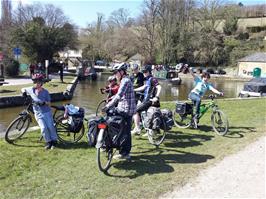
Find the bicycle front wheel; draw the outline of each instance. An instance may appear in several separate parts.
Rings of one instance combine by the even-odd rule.
[[[64,118],[64,115],[59,115],[56,119],[55,123],[55,127],[57,132],[58,138],[59,141],[66,144],[70,143],[77,143],[83,137],[85,129],[83,124],[80,130],[80,131],[75,133],[70,131],[69,126],[68,122],[67,124],[67,119]]]
[[[7,129],[5,133],[5,139],[8,143],[12,143],[16,140],[22,137],[28,129],[31,121],[30,117],[26,116],[20,116],[11,122]]]
[[[187,128],[191,126],[192,116],[191,114],[179,114],[175,112],[177,111],[173,110],[173,118],[175,126],[181,128]]]
[[[158,146],[164,141],[166,134],[167,130],[166,129],[166,125],[164,121],[163,120],[162,128],[159,128],[155,130],[151,129],[148,129],[146,130],[148,134],[148,138],[150,143],[156,146]]]
[[[96,111],[96,116],[105,116],[103,114],[105,113],[102,113],[102,108],[107,104],[106,100],[102,100],[98,105]]]
[[[107,172],[111,165],[111,163],[113,155],[113,148],[110,148],[108,149],[104,147],[99,147],[101,148],[97,148],[97,159],[98,167],[101,172]]]
[[[222,136],[226,134],[228,131],[229,123],[226,115],[220,110],[216,110],[212,113],[211,118],[211,120],[213,129],[217,134]]]

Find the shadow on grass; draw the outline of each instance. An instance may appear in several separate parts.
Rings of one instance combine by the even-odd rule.
[[[77,142],[79,143],[66,143],[68,144],[60,143],[58,144],[58,148],[67,150],[76,149],[86,149],[91,148],[93,147],[89,147],[88,142],[82,141]]]
[[[210,159],[214,159],[214,156],[203,154],[190,153],[176,150],[171,150],[175,152],[170,154],[169,154],[169,150],[160,149],[157,154],[145,155],[141,155],[133,156],[130,161],[120,161],[111,165],[120,170],[125,170],[131,173],[130,174],[122,175],[118,175],[110,173],[106,173],[106,175],[114,177],[124,178],[128,178],[133,179],[145,175],[149,175],[161,173],[169,173],[174,172],[174,168],[170,164],[176,163],[181,164],[196,164],[203,163]],[[168,154],[165,154],[166,151]]]

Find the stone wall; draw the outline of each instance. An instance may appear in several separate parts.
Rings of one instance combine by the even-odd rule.
[[[66,90],[63,92],[54,93],[50,93],[52,103],[53,102],[58,101],[71,100],[73,96],[76,86],[78,82],[78,78],[76,76],[75,79],[68,85]],[[23,96],[19,95],[17,96],[1,97],[0,100],[0,108],[4,108],[11,107],[20,106],[24,105],[25,101],[25,99]]]

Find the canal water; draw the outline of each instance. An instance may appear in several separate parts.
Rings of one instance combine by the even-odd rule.
[[[64,103],[70,103],[84,108],[86,112],[86,116],[94,114],[96,110],[98,103],[106,96],[100,93],[100,88],[102,88],[106,85],[106,81],[109,75],[100,75],[97,81],[91,81],[87,80],[81,82],[77,85],[73,99],[71,101],[57,102],[52,104],[60,105]],[[162,90],[160,96],[160,101],[169,101],[186,100],[188,95],[190,91],[193,87],[193,82],[192,78],[182,78],[182,84],[175,86],[167,81],[162,80],[160,83],[162,86]],[[211,81],[215,87],[225,93],[225,98],[237,97],[239,92],[243,87],[244,82],[242,81],[226,80],[222,78],[214,79],[214,77]],[[0,134],[4,133],[8,125],[23,109],[23,107],[16,107],[12,108],[8,108],[0,109]]]

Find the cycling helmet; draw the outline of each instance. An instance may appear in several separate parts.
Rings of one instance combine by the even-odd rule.
[[[108,82],[115,81],[117,81],[115,76],[111,76],[108,78]]]
[[[147,72],[151,73],[152,69],[151,65],[145,65],[142,70],[142,72],[145,72],[143,73]]]
[[[39,73],[35,73],[34,75],[33,73],[32,80],[34,83],[39,82],[44,82],[44,80],[45,78],[43,74]]]
[[[139,68],[138,64],[133,64],[132,69],[135,70],[139,69]]]
[[[112,72],[123,71],[121,70],[126,71],[127,69],[127,64],[125,63],[119,63],[121,64],[116,64],[114,67],[113,65]]]

